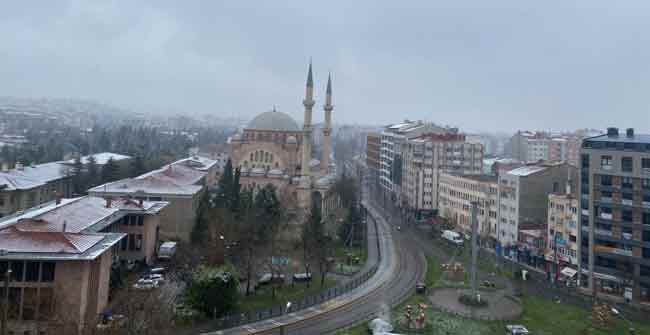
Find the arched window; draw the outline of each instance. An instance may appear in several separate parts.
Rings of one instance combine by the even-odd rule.
[[[244,161],[244,167],[247,168],[248,166],[248,161]]]
[[[259,153],[257,150],[255,153],[255,160],[256,162],[259,161]]]
[[[265,152],[265,162],[269,162],[270,160],[270,154],[267,152]]]
[[[250,153],[250,160],[253,161],[254,159],[254,154],[252,153]]]
[[[275,168],[279,168],[279,166],[278,162],[275,162]]]
[[[270,162],[273,162],[273,155],[271,152],[270,157]]]

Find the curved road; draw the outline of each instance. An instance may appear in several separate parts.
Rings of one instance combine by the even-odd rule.
[[[379,212],[366,204],[371,216],[372,220],[376,220],[378,233],[374,234],[374,224],[368,224],[369,244],[378,234],[381,255],[379,270],[367,283],[347,294],[306,310],[288,314],[281,317],[230,329],[209,333],[214,335],[229,334],[329,334],[346,327],[390,311],[390,307],[400,302],[411,294],[416,282],[423,280],[426,262],[422,252],[407,234],[396,230],[396,226],[400,225],[398,218],[385,220]]]

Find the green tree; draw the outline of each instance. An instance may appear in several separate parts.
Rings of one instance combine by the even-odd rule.
[[[88,189],[95,186],[99,184],[100,178],[100,173],[98,164],[94,155],[90,155],[87,162],[86,167],[86,185]]]
[[[119,173],[120,173],[118,164],[114,161],[112,157],[110,157],[102,168],[101,171],[101,175],[102,183],[105,183],[117,180],[118,176],[119,178]]]
[[[301,237],[301,241],[303,252],[303,262],[306,274],[311,274],[311,261],[315,254],[315,250],[320,247],[318,244],[317,237],[323,234],[322,230],[324,229],[322,221],[322,214],[320,208],[314,204],[312,204],[311,210],[306,222],[302,227]],[[307,287],[310,287],[310,281],[307,282]]]
[[[185,297],[190,306],[209,317],[220,317],[231,311],[236,309],[239,301],[238,276],[235,270],[232,266],[209,267],[201,266],[193,273],[191,282],[186,290]]]
[[[357,183],[356,179],[352,177],[347,176],[344,174],[338,178],[334,185],[334,190],[341,200],[341,204],[343,208],[350,208],[356,206],[358,190]]]
[[[210,192],[206,190],[202,194],[198,205],[195,219],[195,223],[192,230],[191,235],[191,242],[198,244],[203,244],[207,242],[208,238],[209,224],[210,224],[209,220],[210,198]]]
[[[278,198],[275,186],[271,184],[267,184],[255,194],[254,208],[256,208],[257,218],[257,224],[261,226],[262,232],[263,235],[267,236],[270,247],[270,254],[268,258],[268,268],[272,276],[275,276],[278,271],[277,267],[272,262],[273,256],[277,256],[276,251],[277,240],[284,215],[283,209]],[[272,298],[275,299],[276,288],[274,284],[272,287]]]
[[[145,173],[147,170],[146,168],[144,159],[141,154],[140,155],[139,153],[135,155],[131,161],[130,170],[130,177],[135,177]]]
[[[83,164],[80,155],[77,155],[74,160],[71,171],[73,192],[78,195],[80,195],[84,193],[86,189],[85,184],[85,177],[83,169]]]

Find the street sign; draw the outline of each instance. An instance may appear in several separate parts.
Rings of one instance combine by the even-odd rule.
[[[289,257],[285,256],[272,256],[272,264],[275,265],[285,265],[285,266],[289,264]]]

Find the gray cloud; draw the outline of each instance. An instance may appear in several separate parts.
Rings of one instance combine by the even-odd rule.
[[[644,1],[547,1],[534,4],[520,1],[409,1],[395,2],[330,0],[318,2],[296,1],[135,1],[18,1],[4,5],[0,15],[0,95],[92,98],[146,112],[203,113],[249,117],[276,106],[301,120],[301,103],[307,60],[313,56],[318,98],[322,97],[328,70],[333,72],[336,110],[334,119],[345,122],[381,123],[416,117],[473,130],[562,129],[616,125],[650,130],[649,92],[650,88],[650,4]]]

